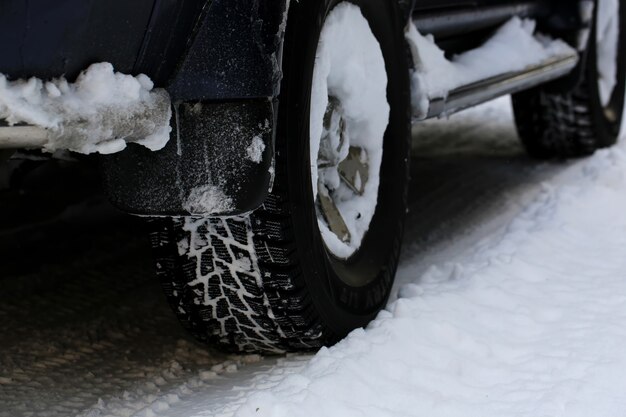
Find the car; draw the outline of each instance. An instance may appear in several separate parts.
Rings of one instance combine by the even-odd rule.
[[[619,0],[147,0],[94,2],[81,0],[5,0],[0,3],[0,118],[0,146],[6,159],[14,150],[40,155],[96,153],[104,186],[111,203],[123,211],[146,218],[156,261],[156,274],[177,317],[197,339],[229,351],[272,353],[315,349],[332,344],[371,321],[388,301],[398,263],[406,212],[411,139],[411,125],[429,118],[444,116],[510,93],[519,135],[529,155],[541,159],[580,158],[617,143],[624,104],[626,35],[623,25],[626,9]]]

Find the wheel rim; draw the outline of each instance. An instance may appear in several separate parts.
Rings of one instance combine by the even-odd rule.
[[[357,5],[343,1],[332,9],[327,17],[321,32],[316,54],[311,96],[310,125],[310,153],[311,185],[314,197],[318,227],[326,247],[334,257],[346,259],[358,251],[369,227],[376,209],[383,148],[383,139],[389,120],[390,110],[386,95],[387,79],[384,60],[380,46]]]
[[[597,4],[596,31],[596,64],[598,76],[598,88],[600,101],[610,120],[611,112],[610,105],[614,90],[617,84],[618,56],[620,23],[619,10],[619,0],[598,0]]]

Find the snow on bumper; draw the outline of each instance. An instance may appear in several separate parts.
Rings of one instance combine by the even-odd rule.
[[[128,142],[141,144],[151,150],[161,150],[169,140],[171,111],[170,98],[165,90],[155,89],[151,80],[143,74],[135,76],[115,72],[110,63],[98,63],[92,65],[80,74],[73,84],[62,77],[48,81],[32,78],[25,80],[10,81],[0,73],[0,116],[9,126],[0,129],[0,148],[39,148],[51,152],[64,149],[85,154],[96,153],[108,154],[122,151]]]

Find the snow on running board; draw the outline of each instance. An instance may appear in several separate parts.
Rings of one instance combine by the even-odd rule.
[[[432,35],[421,35],[414,24],[409,25],[406,37],[411,49],[414,60],[415,70],[412,76],[412,88],[414,116],[418,119],[424,119],[428,113],[430,100],[438,98],[445,98],[449,92],[459,87],[505,73],[523,70],[554,57],[559,57],[575,53],[574,49],[561,40],[555,40],[540,34],[535,34],[536,23],[532,20],[514,17],[498,29],[482,46],[454,56],[449,60],[437,45]]]
[[[169,139],[171,111],[169,95],[165,90],[155,89],[152,81],[144,74],[133,76],[116,72],[110,63],[97,63],[90,66],[79,75],[73,84],[62,77],[47,81],[36,79],[9,81],[5,75],[0,74],[0,119],[4,119],[9,125],[26,124],[45,129],[45,139],[42,144],[43,150],[51,152],[63,149],[86,154],[98,152],[104,154],[118,152],[126,147],[127,142],[138,143],[152,150],[162,149]]]

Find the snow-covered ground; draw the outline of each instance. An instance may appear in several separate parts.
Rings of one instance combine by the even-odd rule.
[[[145,241],[128,237],[139,231],[113,216],[62,219],[65,223],[49,226],[62,233],[50,246],[75,245],[77,256],[56,260],[41,243],[22,243],[34,262],[19,268],[0,266],[0,416],[291,416],[534,416],[625,416],[626,404],[626,278],[626,144],[600,152],[590,159],[561,163],[536,163],[526,158],[517,143],[506,98],[457,115],[447,122],[429,122],[416,128],[409,219],[394,299],[369,327],[355,331],[338,345],[313,355],[293,355],[285,357],[225,356],[197,345],[183,333],[170,314],[151,276]]]

